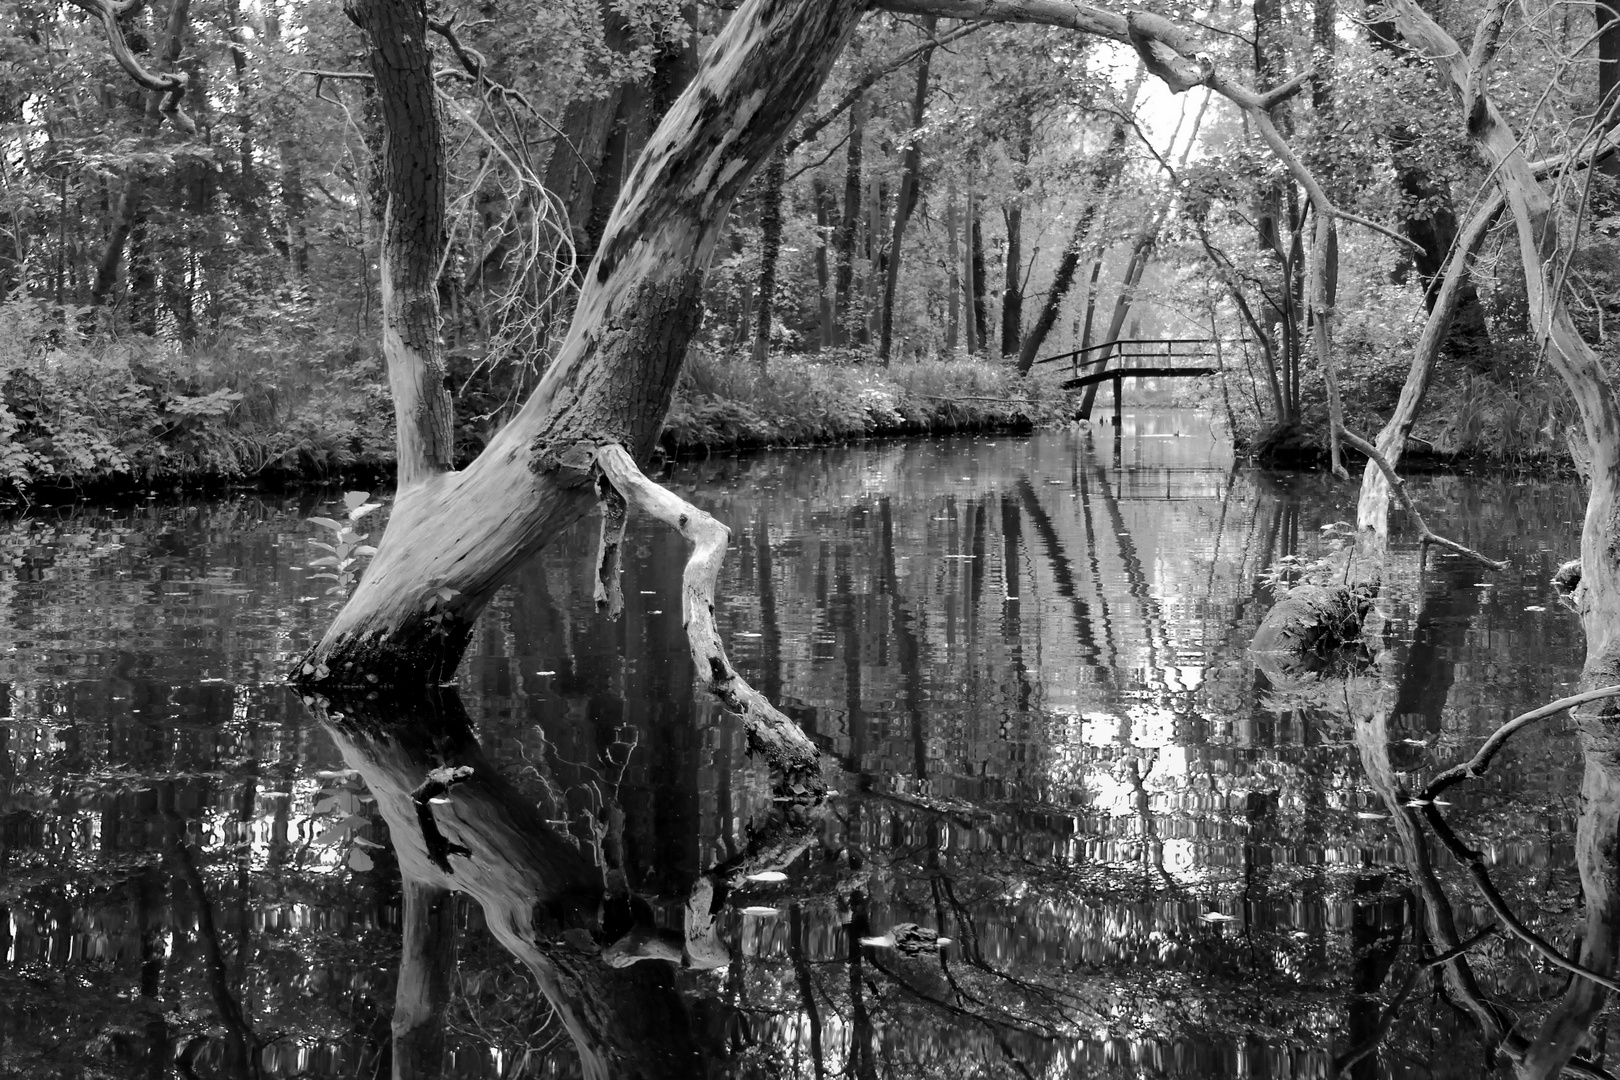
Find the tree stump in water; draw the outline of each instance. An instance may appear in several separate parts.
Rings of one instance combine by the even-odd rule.
[[[1308,652],[1324,652],[1357,641],[1363,623],[1372,606],[1374,592],[1366,586],[1348,586],[1328,587],[1304,583],[1294,588],[1266,613],[1250,647],[1252,653],[1268,655],[1297,655]]]

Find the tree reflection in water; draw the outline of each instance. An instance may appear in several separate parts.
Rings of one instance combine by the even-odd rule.
[[[1517,733],[1486,777],[1445,791],[1445,805],[1408,805],[1441,768],[1465,759],[1503,718],[1544,702],[1573,672],[1579,628],[1546,605],[1545,579],[1579,527],[1579,491],[1489,479],[1426,480],[1425,503],[1494,537],[1520,568],[1483,589],[1475,570],[1441,559],[1422,580],[1404,548],[1392,579],[1387,641],[1336,669],[1259,672],[1244,651],[1268,596],[1258,579],[1285,554],[1308,554],[1340,504],[1319,479],[1208,465],[1209,447],[1133,434],[1093,447],[1083,435],[883,446],[683,465],[676,487],[736,528],[719,614],[738,668],[800,723],[835,764],[827,805],[784,813],[733,722],[698,695],[670,590],[686,553],[677,539],[631,530],[623,622],[594,616],[589,531],[558,546],[481,623],[460,688],[432,700],[331,702],[317,724],[295,697],[263,681],[323,619],[304,573],[303,508],[236,500],[0,524],[11,576],[0,578],[0,684],[0,1072],[32,1077],[473,1077],[612,1075],[811,1077],[1436,1077],[1601,1075],[1611,1021],[1602,987],[1573,971],[1612,972],[1614,792],[1604,734],[1555,717]],[[951,939],[902,951],[911,923]]]

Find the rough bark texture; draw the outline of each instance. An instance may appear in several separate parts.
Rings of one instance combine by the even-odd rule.
[[[406,489],[453,465],[452,413],[440,340],[438,275],[444,252],[445,164],[427,42],[426,6],[417,0],[351,0],[347,11],[366,34],[370,48],[370,65],[383,120],[384,142],[378,171],[384,199],[380,269],[383,323],[383,348],[395,410],[399,485]]]
[[[525,406],[466,471],[431,475],[401,491],[387,530],[359,588],[296,674],[307,680],[364,686],[376,681],[417,682],[453,671],[473,621],[499,586],[531,555],[595,504],[590,471],[595,447],[617,442],[641,459],[655,443],[686,348],[701,315],[701,285],[725,215],[737,195],[814,95],[859,17],[855,1],[750,0],[728,21],[694,79],[656,131],[631,175],[584,281],[572,324],[551,368]]]

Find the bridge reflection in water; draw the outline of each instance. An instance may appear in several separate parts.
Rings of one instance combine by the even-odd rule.
[[[0,591],[14,635],[4,750],[6,881],[0,1000],[7,1066],[66,1076],[67,1060],[207,1075],[553,1075],[611,1057],[631,1024],[648,1074],[750,1076],[1478,1076],[1496,1047],[1523,1065],[1590,1019],[1584,1000],[1556,1009],[1568,978],[1479,900],[1477,879],[1433,834],[1436,811],[1541,939],[1567,946],[1581,909],[1573,831],[1579,755],[1567,726],[1535,729],[1449,807],[1408,807],[1404,789],[1573,677],[1579,630],[1546,606],[1542,583],[1575,540],[1581,496],[1571,487],[1449,477],[1413,486],[1466,543],[1513,556],[1517,570],[1493,587],[1449,560],[1425,578],[1400,560],[1389,611],[1391,649],[1352,678],[1273,686],[1244,653],[1268,597],[1260,577],[1307,552],[1347,498],[1322,477],[1252,472],[1209,437],[1180,437],[1147,418],[1098,441],[1086,433],[912,443],[718,460],[676,468],[671,482],[735,529],[719,618],[739,668],[810,730],[836,765],[834,810],[782,881],[749,883],[717,901],[721,969],[684,969],[657,959],[609,969],[579,939],[522,928],[579,881],[622,882],[678,940],[699,873],[748,849],[773,806],[736,727],[693,688],[675,588],[685,555],[677,539],[638,525],[628,548],[625,618],[606,624],[592,612],[590,529],[552,549],[481,625],[458,694],[369,717],[362,703],[324,729],[267,678],[321,620],[303,578],[299,509],[238,502],[16,525],[2,538],[26,568]],[[478,781],[431,808],[456,874],[444,875],[407,792],[431,768],[471,763]],[[944,949],[911,956],[889,942],[913,922],[953,939]],[[558,1013],[483,930],[485,924],[546,983]],[[1589,778],[1588,815],[1609,805]]]

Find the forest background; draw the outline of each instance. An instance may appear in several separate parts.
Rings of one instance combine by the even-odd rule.
[[[1202,87],[1172,96],[1126,46],[1046,28],[876,13],[865,18],[815,103],[733,210],[705,286],[705,317],[663,436],[670,448],[787,442],[1067,420],[1076,404],[1035,359],[1128,337],[1213,337],[1224,373],[1189,396],[1222,416],[1242,445],[1269,456],[1322,450],[1328,441],[1323,367],[1311,358],[1310,200],[1239,109]],[[321,475],[387,470],[394,454],[378,299],[380,120],[362,36],[337,3],[177,0],[161,5],[16,2],[0,11],[0,479],[21,491],[52,484]],[[447,250],[438,281],[459,454],[471,457],[535,386],[567,326],[577,285],[640,150],[729,13],[726,6],[662,0],[570,0],[523,6],[495,1],[431,7],[437,102],[448,141]],[[1489,177],[1455,120],[1453,100],[1377,7],[1256,0],[1172,13],[1200,25],[1223,70],[1246,71],[1261,94],[1301,72],[1309,81],[1271,115],[1347,221],[1336,233],[1325,312],[1351,429],[1377,429],[1394,405],[1460,226],[1489,199]],[[1495,224],[1470,259],[1415,445],[1441,455],[1519,461],[1563,454],[1574,411],[1537,349],[1512,224]],[[1526,3],[1517,7],[1492,69],[1493,92],[1533,159],[1556,155],[1614,121],[1620,27],[1609,7]],[[1612,165],[1558,186],[1570,237],[1559,283],[1582,331],[1605,355],[1618,286]],[[142,68],[186,85],[182,98],[132,84],[109,45],[109,20]],[[1485,5],[1465,0],[1426,9],[1465,40]]]

